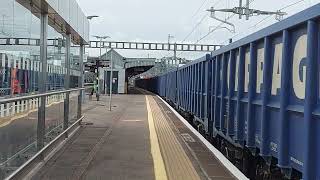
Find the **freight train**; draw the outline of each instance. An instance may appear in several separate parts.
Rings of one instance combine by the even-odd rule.
[[[159,95],[169,102],[194,125],[198,127],[204,136],[208,139],[232,162],[250,179],[293,179],[320,180],[320,73],[320,3],[310,8],[233,43],[223,47],[193,62],[161,75],[146,79],[139,79],[135,81],[136,86],[153,92]]]
[[[38,78],[41,66],[42,66],[40,61],[35,61],[28,58],[18,56],[8,53],[0,53],[0,97],[14,96],[18,95],[34,93],[38,92]],[[47,81],[47,89],[48,91],[60,89],[64,88],[64,79],[66,72],[66,68],[62,66],[52,64],[48,64],[47,69],[48,74]],[[78,87],[78,80],[80,76],[80,71],[71,68],[70,75],[70,87],[73,88]]]

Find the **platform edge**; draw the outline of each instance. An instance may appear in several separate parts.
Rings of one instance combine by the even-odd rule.
[[[200,140],[214,155],[227,169],[234,177],[240,180],[249,180],[249,178],[248,178],[236,167],[218,150],[209,142],[197,131],[190,125],[186,119],[185,119],[172,107],[164,100],[159,96],[157,95],[158,98],[175,114],[177,118],[187,126],[187,128],[191,130]]]

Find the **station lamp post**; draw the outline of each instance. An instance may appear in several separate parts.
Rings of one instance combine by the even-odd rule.
[[[96,61],[96,66],[97,82],[98,80],[97,84],[97,88],[96,93],[97,101],[99,101],[100,91],[100,87],[99,72],[100,62],[102,59],[101,60],[102,56],[102,42],[104,39],[111,38],[108,36],[92,36],[100,40],[100,47],[99,45],[100,53],[99,60]]]
[[[168,34],[168,47],[169,45],[168,50],[170,50],[170,41],[172,38],[176,38],[172,35],[170,34]]]
[[[109,111],[113,110],[112,109],[112,97],[113,81],[113,50],[111,47],[110,54],[110,80],[109,84],[110,82],[109,89],[110,96],[109,101]]]
[[[91,15],[87,16],[87,19],[90,21],[95,18],[98,18],[100,16],[96,15]],[[85,48],[84,51],[85,53]],[[95,81],[95,80],[94,79],[94,81]],[[83,97],[84,97],[84,96],[83,95]]]
[[[177,48],[176,43],[174,43],[174,54],[173,59],[171,63],[172,63],[173,66],[175,62],[175,64],[177,64],[177,60],[176,55],[177,57],[176,53],[177,49],[176,46]],[[176,38],[170,34],[168,34],[168,50],[170,50],[170,41],[171,39]]]

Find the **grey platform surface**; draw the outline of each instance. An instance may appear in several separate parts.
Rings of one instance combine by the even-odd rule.
[[[113,112],[108,111],[107,107],[101,105],[106,104],[108,97],[104,97],[100,102],[97,102],[98,105],[85,113],[86,117],[84,121],[91,125],[87,125],[81,128],[79,132],[75,135],[65,147],[61,150],[35,175],[33,179],[55,179],[59,180],[68,179],[137,179],[154,179],[153,162],[150,150],[149,135],[146,106],[145,101],[145,96],[141,95],[121,95],[113,97]]]
[[[55,179],[59,180],[70,179],[83,179],[130,180],[151,180],[155,179],[153,160],[151,153],[149,128],[148,123],[148,114],[146,100],[146,96],[134,90],[133,94],[125,95],[117,95],[113,97],[114,107],[112,112],[108,111],[108,107],[103,105],[107,104],[107,97],[103,97],[101,101],[96,103],[95,107],[88,109],[85,113],[85,118],[83,127],[71,138],[67,144],[46,163],[33,178],[34,180]],[[177,118],[155,97],[153,97],[156,101],[174,133],[175,134],[195,169],[201,179],[234,179],[230,174],[204,146],[196,137],[191,134],[182,123],[179,123]],[[186,142],[181,135],[182,133],[191,135],[195,142]],[[175,180],[169,177],[168,177],[169,180]],[[166,146],[163,144],[159,146]]]

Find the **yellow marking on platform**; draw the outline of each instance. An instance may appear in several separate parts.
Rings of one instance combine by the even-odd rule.
[[[191,161],[187,155],[172,129],[168,121],[165,117],[159,106],[156,102],[152,96],[148,102],[150,105],[152,114],[154,119],[154,123],[159,142],[163,159],[164,160],[168,178],[174,180],[201,180]]]
[[[148,120],[150,135],[151,152],[153,160],[155,177],[156,180],[168,180],[166,171],[163,159],[161,153],[158,139],[154,123],[153,115],[152,114],[149,101],[148,96],[146,96],[146,100],[148,115]]]

